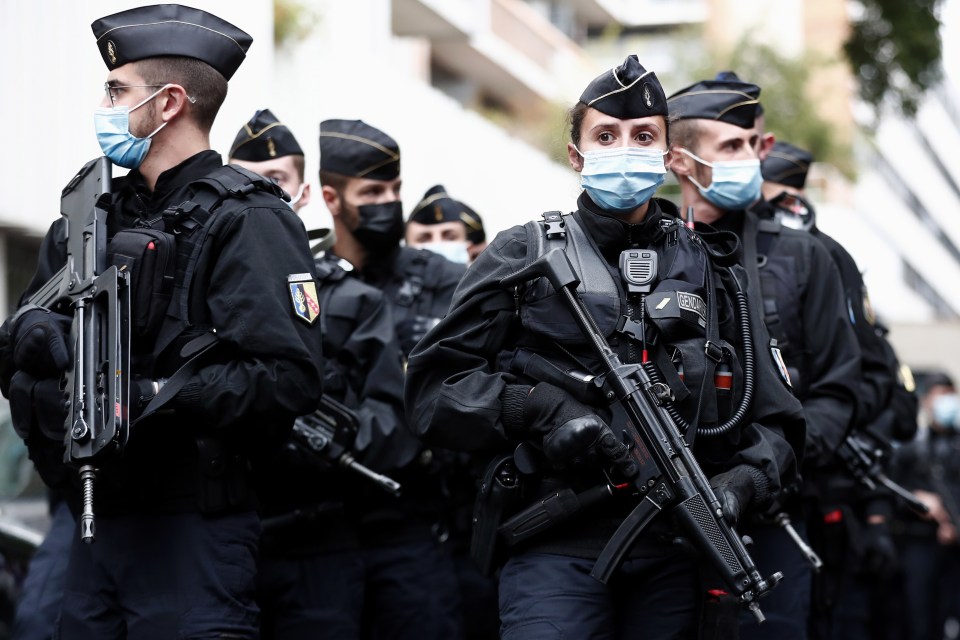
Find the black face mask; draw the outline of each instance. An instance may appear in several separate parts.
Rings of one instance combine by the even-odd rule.
[[[783,192],[768,202],[774,207],[776,217],[785,227],[809,231],[814,227],[816,215],[815,208],[804,198],[798,195]]]
[[[390,250],[398,245],[404,234],[404,227],[402,205],[400,201],[371,205],[363,205],[358,207],[359,224],[353,231],[353,235],[367,251],[375,253]]]

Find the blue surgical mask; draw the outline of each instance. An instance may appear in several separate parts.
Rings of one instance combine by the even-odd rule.
[[[584,159],[581,175],[581,185],[593,201],[603,209],[615,213],[627,214],[649,201],[659,186],[663,183],[666,171],[663,159],[664,150],[633,147],[617,147],[617,148],[583,152],[577,151]]]
[[[154,98],[163,90],[172,85],[166,85],[133,107],[122,106],[110,107],[98,107],[94,113],[95,128],[98,141],[105,156],[112,162],[118,166],[129,169],[134,169],[140,166],[149,151],[152,137],[168,123],[165,122],[145,138],[137,138],[130,133],[129,126],[129,114]]]
[[[438,254],[450,261],[459,264],[466,264],[469,260],[468,246],[466,242],[458,241],[441,241],[418,244],[416,248],[428,250]]]
[[[744,209],[759,199],[761,194],[762,176],[759,159],[707,162],[682,147],[679,150],[703,165],[712,167],[713,173],[710,186],[705,188],[690,175],[691,182],[696,186],[703,197],[722,210],[735,210]]]
[[[960,396],[954,393],[950,393],[937,396],[932,403],[932,418],[937,424],[946,429],[960,430]]]

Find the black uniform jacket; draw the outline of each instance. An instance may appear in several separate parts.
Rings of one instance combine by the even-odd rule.
[[[455,290],[466,269],[464,265],[457,264],[429,250],[399,247],[383,257],[370,256],[361,274],[362,280],[382,291],[390,304],[394,322],[398,324],[414,316],[440,318],[446,314]]]
[[[346,274],[334,255],[326,254],[317,260],[325,368],[324,392],[354,411],[358,422],[358,432],[350,450],[359,462],[377,471],[388,474],[409,464],[419,451],[420,444],[405,427],[403,413],[403,370],[389,307],[382,292]],[[357,547],[358,539],[354,524],[344,511],[346,504],[364,499],[360,488],[379,491],[366,485],[369,481],[350,471],[330,465],[297,447],[288,447],[266,464],[260,480],[261,510],[268,516],[284,515],[305,507],[320,507],[323,517],[291,519],[290,523],[264,535],[265,549],[272,553],[294,554],[324,552]]]
[[[502,288],[498,281],[526,265],[528,258],[528,243],[525,228],[519,225],[499,234],[468,270],[456,292],[449,314],[420,342],[409,358],[405,391],[408,424],[430,444],[462,451],[489,452],[511,450],[516,443],[507,438],[503,422],[501,396],[506,386],[520,382],[515,374],[498,369],[498,356],[513,349],[524,331],[512,292]],[[756,400],[739,430],[703,446],[711,451],[708,475],[744,463],[761,469],[773,492],[795,480],[797,462],[794,448],[802,451],[803,423],[801,408],[774,371],[770,358],[758,357]],[[601,213],[584,193],[578,202],[579,211],[574,214],[600,251],[609,268],[616,272],[620,250],[646,243],[657,230],[662,216],[676,216],[675,207],[663,201],[653,200],[645,222],[633,226]],[[620,340],[617,348],[623,361],[628,362],[627,340]],[[691,242],[686,232],[678,234],[682,242]],[[699,458],[702,452],[699,438],[694,449]],[[762,329],[754,341],[765,344]]]
[[[314,265],[303,225],[293,211],[274,195],[256,191],[241,199],[228,197],[214,212],[214,218],[227,218],[218,234],[207,237],[205,269],[191,287],[191,302],[200,296],[206,317],[190,320],[217,332],[218,345],[168,405],[168,409],[134,426],[122,457],[108,461],[97,478],[97,509],[124,512],[143,510],[196,510],[196,493],[203,491],[201,477],[214,469],[200,466],[225,464],[222,454],[210,454],[219,461],[199,462],[197,439],[224,444],[233,452],[249,457],[284,438],[295,416],[314,411],[321,395],[323,366],[320,322],[307,323],[296,315],[288,284],[290,274],[313,274]],[[138,221],[158,219],[166,208],[191,200],[190,184],[222,166],[220,155],[213,151],[203,151],[161,174],[152,193],[136,170],[114,181],[114,207],[108,216],[108,235],[137,226]],[[36,274],[20,301],[24,300],[52,276],[66,261],[66,240],[63,219],[56,220],[43,240]],[[137,371],[138,353],[134,353],[134,376],[169,376],[173,371]]]
[[[839,270],[844,289],[845,299],[850,322],[856,334],[861,351],[861,366],[862,374],[858,394],[859,406],[857,427],[867,429],[883,437],[906,441],[910,440],[916,434],[916,421],[912,419],[901,420],[890,407],[895,388],[902,385],[899,376],[900,365],[895,353],[885,336],[874,315],[861,273],[854,259],[839,242],[815,227],[811,232],[827,249]]]
[[[744,244],[744,261],[749,273],[760,275],[751,279],[751,296],[762,298],[766,320],[770,324],[771,305],[775,305],[780,327],[769,325],[770,335],[779,341],[787,365],[799,375],[793,380],[794,390],[803,406],[807,426],[806,463],[821,467],[832,461],[834,452],[849,431],[855,418],[861,379],[860,348],[849,319],[844,290],[837,267],[827,250],[808,233],[780,226],[775,233],[758,233],[758,216],[753,212],[729,211],[714,226],[736,232]],[[756,270],[748,263],[751,259],[759,265]]]

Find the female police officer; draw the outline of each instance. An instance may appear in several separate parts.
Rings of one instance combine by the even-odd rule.
[[[410,423],[428,442],[453,449],[483,452],[508,452],[522,442],[516,465],[522,472],[523,507],[566,488],[579,492],[638,472],[616,434],[624,422],[620,412],[594,396],[582,381],[599,372],[598,362],[565,307],[542,278],[514,291],[503,288],[499,282],[554,247],[564,248],[580,279],[579,293],[622,362],[646,361],[673,390],[681,419],[704,427],[727,423],[728,430],[718,437],[696,439],[694,452],[732,520],[749,506],[767,504],[796,471],[795,441],[804,434],[800,408],[777,377],[769,358],[757,358],[754,399],[742,420],[727,420],[743,398],[742,343],[729,293],[738,279],[714,266],[703,243],[682,224],[672,204],[651,197],[663,178],[667,144],[666,99],[656,76],[630,55],[622,65],[594,79],[571,112],[572,142],[568,147],[570,164],[580,173],[584,190],[572,215],[544,214],[544,224],[533,222],[502,232],[463,277],[448,314],[415,349],[407,365],[406,406]],[[500,608],[503,638],[691,638],[695,632],[700,603],[696,563],[675,539],[675,527],[664,517],[644,532],[607,586],[589,577],[591,567],[613,531],[637,502],[632,495],[615,495],[512,547],[500,577]],[[657,254],[652,291],[643,298],[628,291],[617,268],[622,252],[631,248]],[[766,346],[764,329],[754,325],[754,340]]]

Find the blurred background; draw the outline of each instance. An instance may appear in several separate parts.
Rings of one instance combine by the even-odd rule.
[[[295,132],[307,153],[307,173],[316,190],[318,122],[328,118],[360,118],[396,137],[402,148],[405,208],[408,213],[430,186],[439,183],[482,215],[489,235],[553,209],[570,210],[579,191],[578,178],[565,162],[566,112],[589,80],[635,52],[646,68],[656,71],[668,94],[726,68],[762,86],[768,128],[781,139],[812,150],[819,160],[807,183],[823,229],[845,244],[863,269],[876,315],[888,326],[902,361],[916,368],[943,368],[960,377],[960,60],[960,0],[349,0],[188,0],[232,22],[255,37],[247,58],[230,84],[230,92],[213,131],[213,148],[226,153],[237,131],[257,109],[269,108]],[[141,4],[130,0],[10,0],[0,3],[1,121],[7,150],[0,157],[0,308],[9,314],[34,270],[40,238],[58,214],[60,189],[84,162],[99,154],[91,120],[106,74],[89,26],[95,18]],[[308,228],[330,224],[320,197],[303,210]],[[17,492],[28,482],[29,474],[3,472],[1,491]]]

